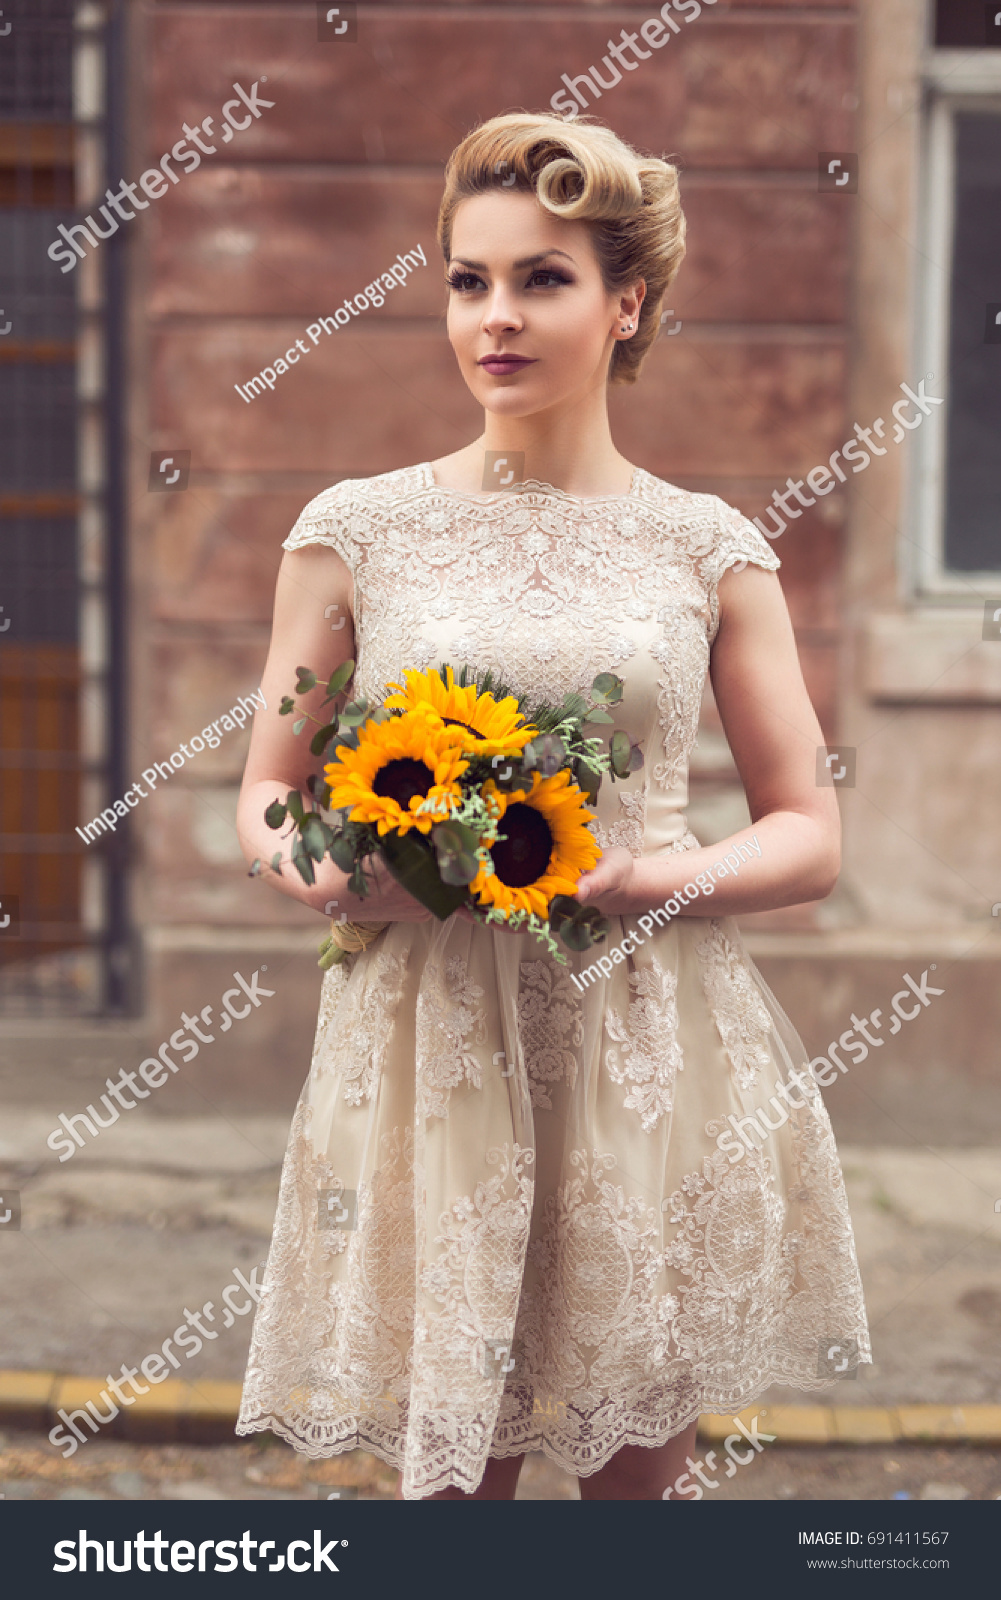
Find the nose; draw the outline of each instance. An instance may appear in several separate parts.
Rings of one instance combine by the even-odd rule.
[[[495,335],[505,332],[520,330],[523,325],[523,318],[517,308],[513,297],[505,285],[497,283],[492,290],[485,308],[482,325],[485,332]]]

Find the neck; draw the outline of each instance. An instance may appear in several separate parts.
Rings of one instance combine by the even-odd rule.
[[[584,396],[575,406],[515,419],[485,411],[482,436],[454,458],[458,467],[460,457],[466,458],[459,470],[469,474],[471,488],[481,487],[484,451],[524,455],[523,469],[517,474],[524,479],[537,479],[576,497],[629,492],[632,469],[612,441],[603,386],[600,391]]]

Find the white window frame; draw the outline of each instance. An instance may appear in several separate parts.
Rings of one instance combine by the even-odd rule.
[[[947,421],[949,406],[949,312],[955,217],[955,117],[958,111],[1001,114],[1001,51],[929,50],[924,61],[925,113],[922,145],[920,239],[921,264],[916,297],[915,351],[917,376],[930,375],[927,392],[946,399],[946,405],[935,409],[914,434],[908,497],[913,511],[909,520],[913,538],[910,565],[918,597],[969,603],[972,610],[983,606],[983,592],[1001,593],[1001,555],[996,570],[952,572],[944,564]]]

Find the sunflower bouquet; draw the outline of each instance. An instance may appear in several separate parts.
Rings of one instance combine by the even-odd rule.
[[[612,724],[609,707],[621,701],[624,681],[608,671],[595,677],[588,698],[571,692],[557,707],[544,702],[529,708],[488,671],[478,679],[443,662],[439,670],[406,670],[374,710],[365,699],[353,701],[325,722],[284,696],[278,714],[298,714],[292,730],[298,735],[310,720],[318,725],[309,745],[314,756],[329,756],[322,775],[309,778],[310,810],[296,789],[267,807],[264,820],[276,831],[288,822],[292,844],[288,863],[278,851],[267,865],[254,861],[251,875],[291,864],[308,884],[315,883],[315,866],[327,856],[349,876],[348,888],[363,900],[371,891],[364,863],[376,855],[407,891],[442,921],[464,905],[485,921],[527,928],[564,964],[557,938],[569,949],[582,950],[605,937],[608,924],[597,910],[573,899],[577,880],[602,854],[588,826],[602,776],[623,778],[643,765],[642,751],[624,730],[613,732],[606,753],[600,737],[585,733],[586,724]],[[347,923],[342,917],[321,947],[320,965],[327,968],[373,940],[386,924]],[[324,708],[341,695],[355,668],[348,660],[327,681]],[[302,696],[318,686],[314,672],[300,666],[295,693]]]

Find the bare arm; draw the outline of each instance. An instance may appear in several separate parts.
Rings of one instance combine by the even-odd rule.
[[[815,784],[816,750],[825,741],[804,684],[788,609],[776,574],[751,565],[738,575],[728,570],[719,584],[721,622],[711,655],[710,675],[721,719],[745,792],[761,856],[743,865],[738,875],[723,877],[710,895],[699,895],[687,914],[702,916],[757,911],[824,898],[833,888],[840,865],[840,819],[834,789]],[[708,848],[634,860],[619,848],[606,852],[597,866],[580,880],[577,897],[617,915],[645,912],[708,868],[749,834],[744,831]]]
[[[277,715],[282,696],[294,692],[297,665],[313,669],[322,685],[340,664],[354,655],[351,573],[339,555],[325,546],[311,545],[284,555],[277,582],[271,643],[262,683],[268,709],[256,712],[237,812],[238,837],[248,863],[257,857],[267,862],[279,848],[287,859],[290,845],[263,822],[265,808],[276,799],[283,801],[289,789],[299,789],[307,809],[311,803],[306,781],[311,773],[321,774],[324,762],[309,752],[309,725],[298,738],[291,732],[295,717]],[[328,913],[365,921],[425,921],[431,914],[399,886],[384,867],[371,862],[365,870],[375,874],[376,886],[364,901],[347,890],[348,876],[327,858],[315,866],[316,883],[308,887],[294,868],[286,864],[280,878],[268,873],[264,880],[274,888],[322,913],[333,900],[338,906]],[[319,686],[296,702],[326,722],[332,708],[322,709],[324,689]],[[336,606],[335,618],[349,618],[344,628],[333,628],[328,614]]]

